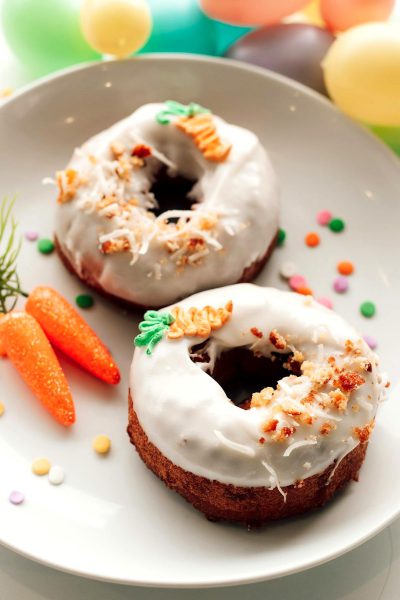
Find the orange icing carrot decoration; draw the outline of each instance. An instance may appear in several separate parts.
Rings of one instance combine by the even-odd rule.
[[[218,135],[214,121],[211,114],[207,113],[202,113],[195,116],[184,116],[179,118],[175,123],[176,127],[192,137],[194,142],[207,160],[218,162],[223,162],[227,157],[231,149],[231,145],[222,142]]]
[[[56,356],[47,338],[39,324],[32,316],[22,312],[12,312],[0,318],[0,354],[8,356],[28,386],[49,412],[59,423],[65,426],[69,426],[75,422],[75,408],[67,381]]]
[[[37,319],[51,343],[79,364],[86,370],[103,381],[112,384],[117,384],[120,380],[119,370],[112,356],[96,334],[69,303],[58,292],[50,287],[36,287],[30,294],[25,307],[26,311]]]

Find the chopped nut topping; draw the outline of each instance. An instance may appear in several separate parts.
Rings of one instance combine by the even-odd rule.
[[[130,244],[128,238],[118,238],[120,239],[110,240],[106,241],[101,244],[101,251],[105,254],[112,254],[117,253],[123,251],[128,251],[130,248]]]
[[[278,424],[278,420],[276,419],[271,419],[265,423],[263,427],[263,431],[266,433],[274,432],[275,431]]]
[[[348,402],[348,398],[341,390],[337,389],[336,389],[328,393],[331,399],[332,403],[332,404],[339,412],[343,412],[346,410]]]
[[[352,371],[343,371],[339,374],[338,378],[334,380],[333,385],[340,388],[343,392],[350,393],[365,383],[365,379],[358,374]]]
[[[76,170],[72,169],[68,169],[64,171],[60,171],[56,173],[56,179],[59,190],[59,195],[57,199],[57,203],[61,204],[65,203],[73,199],[76,193],[77,189],[82,182],[79,178]]]
[[[110,144],[110,149],[114,159],[118,160],[124,153],[126,151],[126,147],[121,142],[115,141]]]
[[[284,337],[278,333],[276,329],[275,329],[271,331],[269,335],[269,339],[271,343],[275,348],[279,350],[283,350],[287,347],[287,343]]]
[[[138,144],[131,150],[131,155],[143,159],[151,156],[152,152],[150,147],[144,144]]]
[[[354,427],[353,430],[354,433],[361,443],[365,443],[368,442],[370,436],[373,430],[375,424],[374,421],[370,421],[372,422],[368,423],[363,427]]]
[[[274,441],[283,441],[292,435],[296,432],[296,427],[292,426],[283,426],[279,431],[275,431],[272,437]]]
[[[332,423],[328,422],[326,422],[322,424],[319,431],[321,435],[328,435],[331,431],[336,429],[336,425]]]
[[[251,403],[251,408],[268,406],[274,397],[275,391],[272,387],[266,387],[260,391],[252,394]]]
[[[263,338],[263,333],[256,327],[252,327],[250,330],[252,334],[256,337],[260,339]]]

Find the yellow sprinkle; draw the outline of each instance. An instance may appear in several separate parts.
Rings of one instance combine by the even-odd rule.
[[[0,98],[6,98],[12,95],[13,94],[13,90],[11,87],[7,87],[0,90]]]
[[[99,435],[94,438],[93,443],[93,447],[96,452],[100,454],[106,454],[110,451],[111,447],[111,441],[109,437],[105,435]]]
[[[32,465],[32,472],[37,475],[40,476],[47,475],[49,472],[51,467],[51,463],[45,458],[39,458],[34,461]]]
[[[3,415],[5,411],[5,407],[3,403],[0,402],[0,416],[2,416]]]

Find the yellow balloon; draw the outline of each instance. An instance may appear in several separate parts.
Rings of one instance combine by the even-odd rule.
[[[91,46],[101,53],[112,55],[118,58],[123,58],[138,50],[145,44],[151,33],[152,23],[151,13],[146,0],[84,0],[81,10],[81,28],[86,39]]]
[[[346,113],[352,117],[371,124],[389,126],[400,126],[400,24],[395,22],[388,23],[371,23],[358,26],[351,29],[340,35],[330,48],[323,62],[323,66],[326,86],[331,97],[338,106]]]
[[[301,11],[305,16],[308,23],[317,26],[323,27],[325,24],[322,18],[320,10],[320,0],[311,0]]]

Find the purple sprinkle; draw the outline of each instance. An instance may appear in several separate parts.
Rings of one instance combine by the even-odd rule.
[[[333,289],[338,293],[343,293],[347,291],[349,286],[347,278],[345,277],[340,276],[335,279],[333,283]]]
[[[19,491],[14,490],[14,491],[11,492],[8,499],[9,499],[9,502],[15,505],[18,505],[24,502],[25,498],[24,494]]]
[[[35,241],[37,240],[39,236],[38,232],[32,231],[26,231],[25,234],[25,238],[29,241]]]
[[[369,335],[364,335],[363,338],[364,340],[371,349],[374,350],[377,346],[378,345],[377,340],[373,337]]]

